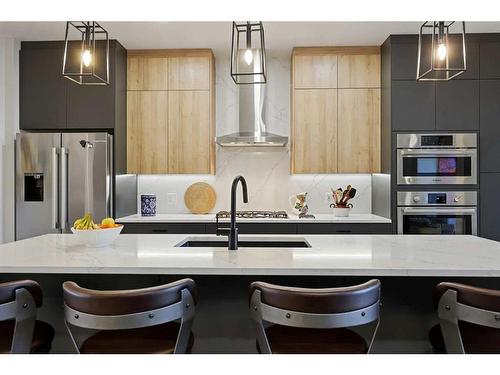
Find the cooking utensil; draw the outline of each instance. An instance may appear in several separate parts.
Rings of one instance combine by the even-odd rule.
[[[216,193],[212,186],[207,183],[203,182],[198,182],[189,186],[184,195],[184,201],[186,206],[191,213],[198,214],[205,214],[210,212],[214,208],[216,201]]]

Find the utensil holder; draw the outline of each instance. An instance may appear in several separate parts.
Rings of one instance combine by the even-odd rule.
[[[333,209],[333,213],[335,217],[348,217],[351,209],[350,207],[334,207]]]

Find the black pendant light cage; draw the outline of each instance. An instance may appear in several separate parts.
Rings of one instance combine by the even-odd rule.
[[[243,23],[233,22],[232,35],[231,60],[231,76],[236,84],[265,84],[267,80],[266,75],[266,57],[264,31],[262,22],[252,22],[248,21]],[[248,50],[252,51],[252,63],[245,62],[244,55]]]
[[[68,21],[66,27],[63,62],[63,76],[81,85],[109,85],[109,40],[108,33],[101,25],[94,21]],[[90,64],[85,65],[83,56],[85,51],[90,52]],[[74,29],[78,33],[78,37],[74,39],[70,39],[70,33],[72,29],[75,35]]]
[[[447,81],[452,79],[465,72],[467,68],[466,59],[465,22],[443,21],[427,21],[420,27],[418,43],[417,81]],[[450,33],[450,29],[453,25],[458,26],[461,30],[457,33]],[[439,52],[443,54],[444,58],[439,58]],[[437,50],[442,47],[445,52]]]

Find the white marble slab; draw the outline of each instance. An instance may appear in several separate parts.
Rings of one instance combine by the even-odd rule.
[[[398,276],[440,276],[444,277],[461,276],[500,276],[500,243],[472,236],[390,235],[345,235],[271,236],[275,240],[306,238],[312,248],[244,248],[234,251],[216,247],[204,248],[183,248],[174,246],[188,237],[197,238],[223,239],[216,236],[156,235],[121,235],[112,246],[93,249],[78,244],[72,234],[50,234],[21,241],[0,245],[0,273],[85,273],[108,274],[165,274],[188,275],[206,274],[221,275],[335,275]],[[269,238],[270,236],[247,236],[241,235],[240,240],[251,238]]]
[[[361,223],[391,223],[390,219],[371,214],[352,214],[348,217],[337,217],[332,214],[316,214],[314,218],[300,218],[295,215],[290,215],[289,218],[282,219],[278,218],[266,218],[252,219],[238,218],[236,222],[250,222],[259,223],[263,222],[280,223]],[[142,216],[137,214],[115,219],[120,223],[169,223],[192,222],[215,222],[215,214],[195,215],[197,214],[159,214],[155,216]],[[222,219],[219,221],[229,221],[229,219]]]

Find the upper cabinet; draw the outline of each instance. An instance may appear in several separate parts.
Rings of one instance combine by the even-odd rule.
[[[377,48],[373,54],[343,55],[338,57],[338,88],[380,88],[380,56]]]
[[[23,42],[20,51],[20,128],[27,130],[52,129],[66,129],[66,94],[68,81],[62,75],[63,42],[47,42],[43,43],[35,42]]]
[[[500,79],[500,41],[490,42],[480,42],[480,75],[481,79]]]
[[[343,90],[338,90],[338,156],[339,161],[338,168],[338,173],[369,173],[380,172],[380,89],[345,89]]]
[[[312,169],[316,173],[337,173],[337,167],[337,89],[303,89],[305,90],[295,90],[293,100],[293,138],[291,168],[293,173],[311,173]]]
[[[126,50],[116,41],[110,41],[110,85],[96,86],[80,85],[62,76],[62,69],[64,42],[60,41],[49,42],[22,42],[20,53],[20,128],[24,130],[75,130],[102,129],[111,130],[125,122]]]
[[[389,38],[391,53],[391,70],[392,80],[416,80],[418,52],[418,35],[394,35]],[[474,36],[466,35],[466,57],[467,71],[453,79],[479,79],[479,44]],[[429,49],[425,49],[426,44],[424,44],[421,57],[422,61],[422,66],[431,66],[425,62],[430,61],[430,53]],[[461,54],[452,54],[450,58],[450,65],[462,65]],[[450,35],[450,41],[453,46],[460,46],[461,38],[457,35]]]
[[[168,92],[164,91],[129,91],[127,94],[127,133],[128,137],[127,146],[127,165],[128,173],[139,174],[137,173],[147,174],[168,173],[168,165],[167,160],[168,150],[167,135],[168,113]]]
[[[319,51],[315,54],[307,54],[307,49],[299,49],[305,53],[300,55],[297,48],[293,59],[293,76],[294,88],[300,89],[323,88],[337,88],[337,82],[338,72],[337,67],[338,61],[337,56],[325,54],[321,55]]]
[[[214,116],[215,90],[214,57],[211,50],[138,50],[128,52],[128,112],[128,154],[128,172],[142,174],[215,174],[215,121]]]
[[[167,90],[168,86],[168,60],[166,57],[158,56],[138,55],[128,57],[127,66],[128,73],[127,76],[127,90]]]
[[[375,173],[380,171],[380,52],[378,47],[334,47],[309,48],[295,48],[292,57],[292,112],[291,143],[291,173]]]
[[[209,91],[211,87],[211,59],[204,56],[189,56],[189,52],[184,56],[174,56],[168,59],[168,90],[202,90]]]

